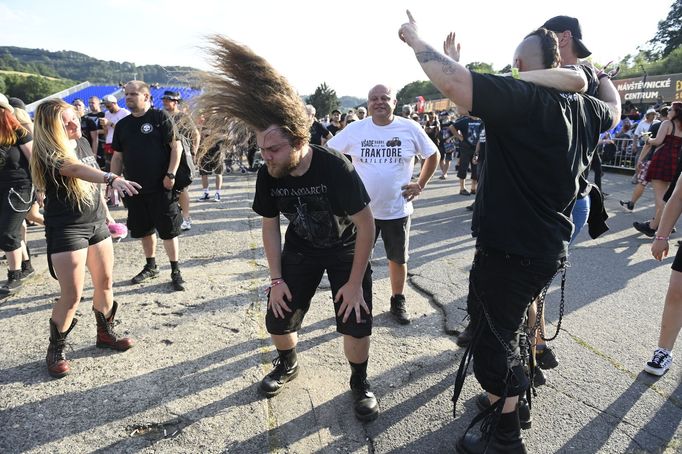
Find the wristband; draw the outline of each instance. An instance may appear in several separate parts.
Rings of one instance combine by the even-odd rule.
[[[284,283],[284,280],[280,278],[279,279],[272,281],[271,284],[265,287],[264,292],[265,295],[269,295],[270,292],[272,288]]]
[[[665,237],[663,236],[655,236],[655,240],[664,241],[668,242],[669,240],[669,236]]]
[[[511,76],[515,79],[520,79],[520,76],[519,69],[515,67],[511,69]]]
[[[271,278],[271,281],[275,281],[283,279],[281,278],[283,277],[278,277],[276,278]]]

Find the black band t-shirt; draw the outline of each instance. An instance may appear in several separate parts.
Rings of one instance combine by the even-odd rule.
[[[460,145],[464,150],[474,150],[478,142],[482,124],[481,120],[472,118],[467,116],[463,116],[454,122],[454,127],[462,134],[463,138]]]
[[[126,179],[139,183],[143,187],[138,191],[141,195],[164,191],[163,180],[168,170],[170,159],[170,144],[176,140],[173,123],[168,114],[164,110],[149,109],[145,114],[139,117],[129,115],[121,119],[116,125],[112,141],[112,149],[122,153]]]
[[[485,180],[477,192],[472,227],[473,234],[477,239],[477,245],[527,257],[558,258],[565,256],[573,228],[570,217],[577,193],[579,176],[588,166],[600,133],[608,129],[612,121],[611,112],[605,103],[590,96],[561,92],[507,77],[479,74],[472,72],[473,86],[473,114],[486,122],[486,158],[484,162]]]
[[[7,146],[0,145],[0,188],[8,188],[13,187],[18,188],[32,185],[28,160],[20,148],[20,146],[30,142],[33,140],[29,131],[22,128],[16,131],[17,139],[14,144]]]
[[[268,218],[277,217],[281,213],[288,219],[289,225],[286,232],[284,245],[285,249],[316,256],[343,253],[353,253],[356,235],[355,228],[350,217],[365,208],[369,203],[370,199],[360,178],[350,162],[340,153],[311,144],[312,161],[308,170],[302,177],[287,176],[283,178],[273,178],[268,172],[266,166],[261,167],[258,173],[253,209],[257,214]]]
[[[331,133],[320,121],[314,120],[310,128],[310,143],[316,145],[321,145],[321,139],[325,138]]]
[[[100,123],[100,119],[105,117],[105,113],[100,111],[101,112],[90,112],[85,114],[85,117],[92,119],[96,126],[98,131],[103,130],[104,128]],[[102,143],[106,142],[105,141],[105,135],[101,134],[98,134],[98,141]]]
[[[105,215],[101,200],[101,196],[98,187],[95,192],[92,205],[81,203],[80,209],[67,198],[64,181],[68,178],[61,175],[58,168],[54,168],[51,175],[46,175],[45,208],[45,225],[51,228],[72,225],[86,225],[104,222]],[[75,153],[78,160],[84,164],[99,169],[96,159],[91,150],[91,146],[85,138],[81,137],[77,142]]]

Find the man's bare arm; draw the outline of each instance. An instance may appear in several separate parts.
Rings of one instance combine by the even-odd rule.
[[[419,63],[426,74],[439,91],[460,106],[467,110],[472,110],[472,91],[473,87],[471,75],[468,69],[452,59],[439,52],[419,37],[416,24],[410,12],[407,11],[409,22],[402,25],[399,34],[400,38],[412,48]]]

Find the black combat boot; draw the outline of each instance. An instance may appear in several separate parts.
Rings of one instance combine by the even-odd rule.
[[[299,370],[295,349],[287,351],[279,351],[279,356],[273,360],[274,369],[261,380],[260,387],[260,391],[268,398],[272,397],[280,393],[287,382],[291,381],[297,377]]]
[[[518,408],[515,412],[501,414],[497,427],[491,428],[492,432],[488,441],[483,433],[470,431],[460,438],[457,444],[457,452],[463,454],[527,454],[526,448],[522,438],[518,412]]]

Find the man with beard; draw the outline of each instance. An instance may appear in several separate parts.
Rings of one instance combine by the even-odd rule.
[[[174,189],[175,174],[180,164],[182,148],[178,139],[171,119],[165,111],[150,108],[150,87],[142,81],[131,81],[125,85],[126,105],[132,113],[118,122],[113,135],[112,146],[114,153],[111,164],[112,172],[119,174],[124,164],[126,177],[143,185],[139,193],[128,199],[128,227],[131,237],[141,239],[146,262],[141,272],[132,278],[132,283],[137,284],[156,277],[160,274],[155,259],[157,239],[156,231],[162,240],[171,266],[171,281],[173,289],[177,291],[184,290],[184,282],[178,265],[179,249],[178,237],[182,221],[178,203],[178,193]]]
[[[374,222],[365,188],[350,162],[342,154],[309,143],[309,121],[305,108],[295,90],[268,63],[249,49],[222,37],[214,37],[217,74],[207,80],[200,107],[205,114],[211,130],[228,120],[236,120],[253,130],[265,164],[258,172],[253,208],[262,218],[262,236],[271,279],[268,291],[266,326],[278,353],[273,369],[260,383],[260,392],[269,398],[279,394],[287,382],[293,380],[299,373],[296,348],[297,335],[323,274],[327,272],[333,296],[337,331],[343,335],[344,352],[351,369],[350,385],[353,395],[355,416],[364,422],[375,419],[379,412],[377,401],[366,379],[372,323],[372,284],[369,257],[374,237]],[[282,249],[279,214],[285,215],[289,222]]]

